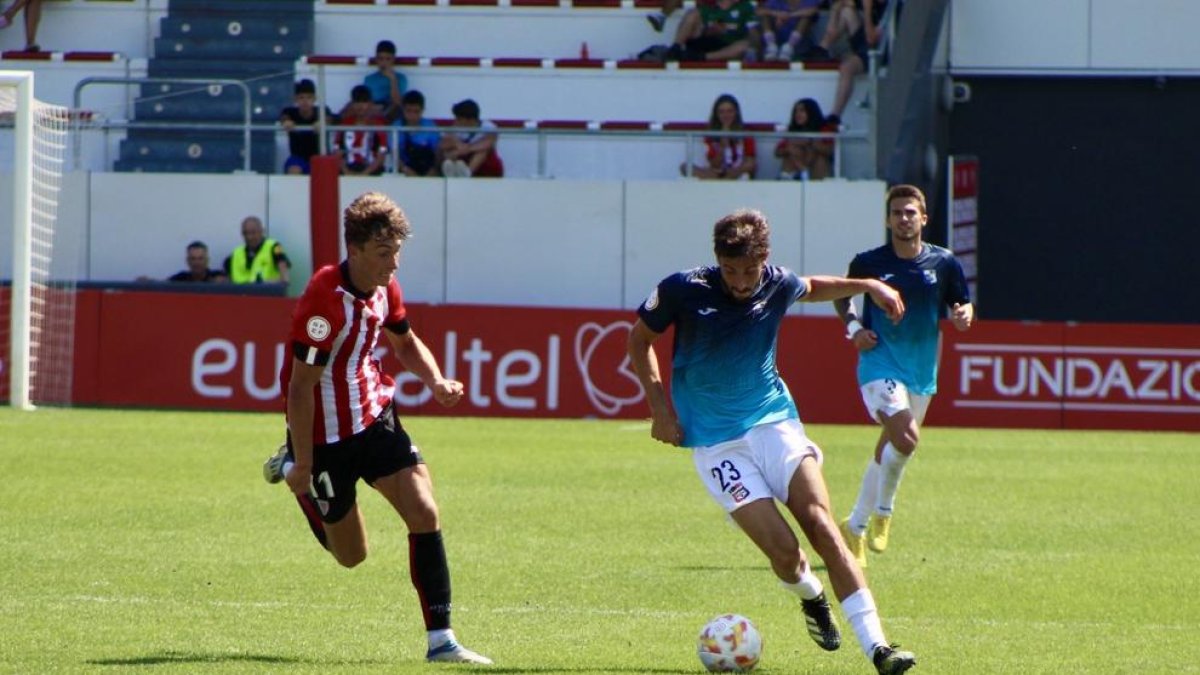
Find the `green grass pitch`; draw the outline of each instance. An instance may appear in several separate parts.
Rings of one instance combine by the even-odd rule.
[[[45,409],[32,413],[0,412],[0,672],[464,672],[466,667],[423,664],[424,638],[415,593],[409,583],[405,529],[378,494],[359,486],[372,544],[367,562],[353,570],[342,569],[314,543],[284,487],[264,484],[259,466],[281,439],[279,415]],[[1019,431],[929,428],[901,488],[891,550],[871,557],[867,573],[890,639],[918,653],[918,673],[1200,673],[1195,656],[1200,624],[1200,437],[1195,434]],[[873,672],[847,629],[842,651],[825,654],[807,639],[797,601],[778,587],[763,557],[724,518],[700,486],[686,453],[652,442],[644,422],[413,418],[405,422],[433,470],[452,570],[457,632],[465,644],[496,659],[498,673],[701,673],[694,639],[708,617],[734,611],[754,619],[765,639],[760,674]],[[808,432],[826,451],[825,469],[838,516],[848,510],[876,430],[869,426],[811,425]]]

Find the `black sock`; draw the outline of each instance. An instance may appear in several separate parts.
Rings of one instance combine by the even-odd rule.
[[[436,531],[431,533],[410,534],[409,538],[411,579],[420,599],[426,630],[448,629],[450,625],[451,603],[451,582],[441,532]]]

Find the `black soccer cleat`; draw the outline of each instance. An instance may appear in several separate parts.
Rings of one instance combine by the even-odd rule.
[[[899,645],[881,645],[876,648],[872,659],[879,675],[898,675],[904,673],[916,665],[916,656],[911,652],[898,650]]]
[[[824,592],[812,600],[801,600],[803,610],[806,620],[808,634],[818,646],[827,651],[835,651],[840,647],[841,641],[840,631]]]

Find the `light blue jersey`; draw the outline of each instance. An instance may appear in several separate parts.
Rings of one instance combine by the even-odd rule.
[[[938,321],[949,305],[970,303],[969,294],[961,266],[949,250],[925,242],[919,254],[913,259],[899,258],[890,244],[858,254],[851,262],[847,276],[854,278],[875,278],[900,291],[906,308],[904,318],[896,325],[868,297],[863,300],[863,326],[877,332],[879,342],[874,348],[860,353],[857,372],[859,385],[881,379],[892,379],[902,383],[915,395],[931,395],[936,392],[937,368]]]
[[[718,266],[707,266],[678,273],[664,279],[638,310],[639,317],[648,328],[660,333],[675,325],[670,396],[684,433],[682,446],[691,447],[709,446],[740,437],[756,425],[799,417],[791,394],[778,373],[776,362],[777,334],[787,309],[808,291],[807,285],[792,270],[767,265],[759,288],[746,302],[735,300],[724,289]]]

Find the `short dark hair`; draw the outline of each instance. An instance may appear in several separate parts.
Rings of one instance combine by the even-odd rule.
[[[199,248],[207,251],[207,247],[205,243],[199,240],[195,240],[188,244],[186,248],[188,249]]]
[[[765,216],[762,212],[752,209],[742,209],[725,216],[716,222],[713,233],[714,251],[719,258],[740,258],[745,257],[758,260],[764,260],[768,257],[770,228]]]
[[[413,89],[406,92],[402,97],[402,105],[418,105],[424,109],[426,103],[424,95],[418,90]]]
[[[892,187],[888,190],[885,201],[885,217],[889,216],[891,202],[896,199],[906,199],[910,198],[915,199],[918,203],[922,214],[927,213],[926,200],[924,194],[918,187],[908,184],[900,184]]]
[[[368,102],[372,101],[372,94],[370,88],[365,85],[360,84],[352,88],[351,95],[351,102]]]
[[[295,83],[294,90],[294,94],[298,95],[301,94],[316,94],[316,87],[314,82],[310,79],[302,79]]]
[[[389,40],[382,40],[377,43],[375,50],[376,54],[381,53],[385,53],[394,56],[396,55],[397,51],[395,44]]]
[[[380,192],[366,192],[355,199],[344,211],[344,239],[347,246],[354,245],[361,246],[372,240],[389,240],[397,238],[405,240],[411,235],[411,226],[401,208],[386,195]]]
[[[480,109],[478,104],[472,99],[466,99],[457,103],[452,106],[452,113],[454,117],[467,119],[480,120]]]

